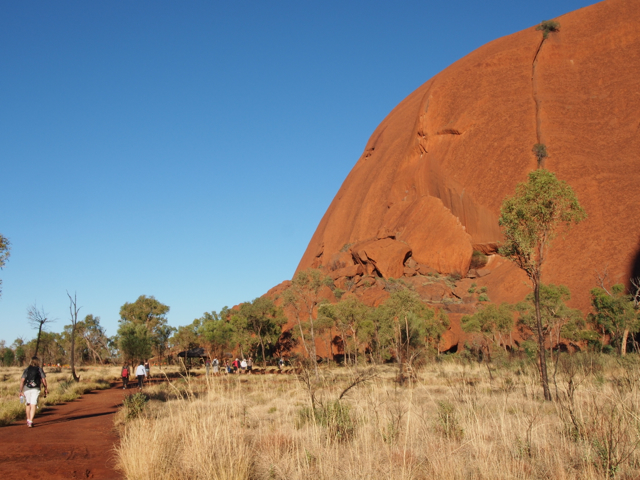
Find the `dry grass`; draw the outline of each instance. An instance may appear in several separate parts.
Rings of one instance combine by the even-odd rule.
[[[48,384],[49,394],[46,399],[41,395],[38,401],[39,408],[71,401],[92,390],[109,388],[110,384],[119,378],[120,367],[112,367],[100,366],[98,367],[81,367],[76,370],[81,379],[80,383],[74,382],[69,369],[61,369],[50,367],[44,368]],[[19,391],[20,379],[25,367],[0,367],[0,427],[17,420],[25,418],[25,408],[19,401]]]
[[[320,383],[311,376],[231,376],[212,379],[183,380],[149,391],[151,399],[142,416],[125,423],[117,452],[120,470],[130,479],[379,479],[515,479],[546,478],[570,479],[637,478],[640,474],[639,365],[635,356],[622,363],[604,357],[575,356],[559,362],[553,389],[557,402],[543,403],[535,366],[520,362],[489,371],[484,364],[435,363],[420,370],[416,381],[402,387],[394,382],[395,370],[390,367],[378,367],[372,376],[344,368],[323,371]],[[339,400],[346,387],[358,383]]]

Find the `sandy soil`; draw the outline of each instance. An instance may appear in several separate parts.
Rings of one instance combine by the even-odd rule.
[[[73,479],[77,478],[116,479],[124,478],[115,469],[113,446],[119,440],[113,428],[114,414],[121,405],[125,394],[120,384],[107,390],[96,391],[83,395],[79,400],[49,408],[43,413],[37,413],[34,422],[36,427],[28,428],[24,420],[0,429],[0,477],[4,480],[23,478],[44,479]],[[130,389],[125,393],[131,393],[138,390]]]

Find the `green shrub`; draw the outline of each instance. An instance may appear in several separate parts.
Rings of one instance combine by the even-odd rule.
[[[125,397],[123,404],[126,411],[125,418],[128,420],[134,419],[140,415],[144,409],[149,399],[142,393],[139,392],[132,395]]]
[[[485,293],[479,294],[478,301],[483,302],[488,302],[489,300],[489,298],[487,294]]]
[[[459,423],[454,406],[450,403],[446,401],[438,401],[437,421],[436,430],[446,438],[460,441],[465,433]]]
[[[477,269],[482,268],[486,265],[488,261],[488,257],[483,253],[479,251],[473,251],[470,266],[471,269]]]
[[[548,158],[548,154],[546,149],[546,145],[542,144],[535,144],[532,149],[532,151],[537,158],[538,164],[541,164],[544,160],[544,159]]]
[[[552,20],[542,21],[535,29],[543,32],[543,38],[546,39],[551,32],[558,32],[560,27],[560,23]]]
[[[298,417],[296,424],[298,428],[302,427],[305,423],[315,423],[324,427],[327,429],[327,434],[330,440],[340,442],[349,440],[353,437],[356,427],[356,423],[352,416],[350,406],[337,400],[325,403],[318,406],[313,410],[309,407],[303,407],[298,412]]]

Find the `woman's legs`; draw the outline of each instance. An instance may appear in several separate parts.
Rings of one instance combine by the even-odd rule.
[[[138,385],[139,389],[142,389],[143,385],[143,383],[144,375],[139,375],[137,376],[138,380]]]

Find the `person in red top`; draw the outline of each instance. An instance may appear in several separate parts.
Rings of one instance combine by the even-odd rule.
[[[125,363],[122,368],[121,374],[123,385],[123,389],[127,389],[128,385],[129,378],[131,373],[128,364]]]

